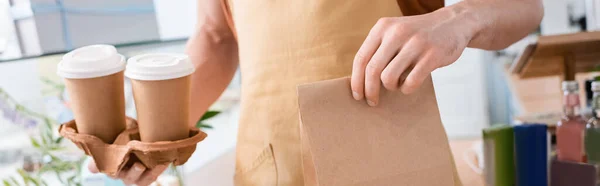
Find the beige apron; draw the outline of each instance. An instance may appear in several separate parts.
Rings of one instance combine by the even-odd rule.
[[[398,3],[393,0],[229,0],[224,5],[226,11],[230,11],[233,22],[232,26],[238,40],[240,63],[242,78],[242,95],[240,120],[237,149],[235,184],[246,186],[303,185],[299,127],[296,88],[299,84],[347,76],[351,75],[352,62],[356,53],[372,27],[380,17],[393,17],[402,16]]]

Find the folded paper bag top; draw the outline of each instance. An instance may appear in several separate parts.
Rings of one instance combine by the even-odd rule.
[[[419,91],[409,95],[404,95],[400,92],[388,92],[382,89],[379,106],[371,107],[363,101],[357,101],[352,98],[349,78],[334,79],[298,86],[298,100],[301,122],[303,163],[305,175],[305,184],[310,185],[332,186],[343,185],[420,185],[427,186],[460,185],[446,135],[440,119],[431,78],[429,77],[423,84]]]

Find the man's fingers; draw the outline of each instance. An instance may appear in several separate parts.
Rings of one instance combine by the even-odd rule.
[[[404,82],[402,84],[400,88],[403,94],[410,94],[417,90],[421,85],[423,82],[430,74],[433,69],[428,66],[424,61],[419,61],[416,65],[411,71]],[[423,59],[421,60],[427,60],[427,58]]]
[[[140,178],[146,169],[146,167],[139,163],[134,163],[132,167],[121,174],[120,177],[124,183],[128,185],[136,183]]]
[[[168,168],[168,164],[164,165],[158,165],[152,169],[146,169],[146,167],[140,163],[134,163],[129,169],[121,171],[115,179],[121,179],[125,185],[130,185],[134,184],[138,185],[143,186],[149,185],[156,180],[158,176],[164,172]],[[99,172],[94,161],[89,161],[88,168],[91,172],[95,173]]]
[[[160,175],[165,171],[168,166],[169,165],[157,165],[156,167],[147,171],[143,173],[136,183],[139,186],[145,186],[149,185],[157,179],[159,175]]]
[[[381,81],[380,79],[382,71],[384,70],[392,58],[397,54],[398,50],[397,45],[388,41],[387,43],[382,44],[373,56],[367,65],[365,71],[365,96],[367,103],[371,106],[375,106],[378,104],[381,85]]]
[[[353,96],[356,100],[360,100],[364,97],[365,69],[367,65],[376,51],[379,47],[381,43],[381,39],[380,35],[376,33],[372,30],[363,43],[357,53],[354,59],[353,64],[351,80],[351,87]]]
[[[415,51],[411,46],[402,48],[398,54],[392,60],[386,67],[381,74],[381,80],[385,88],[393,91],[399,89],[401,85],[401,79],[402,79],[401,75],[406,71],[408,67],[415,63],[418,59],[419,52]]]
[[[96,165],[94,160],[91,160],[88,164],[88,168],[91,173],[99,173],[99,171]]]

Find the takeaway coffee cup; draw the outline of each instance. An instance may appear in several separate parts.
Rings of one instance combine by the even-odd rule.
[[[123,71],[125,68],[125,60],[123,56],[118,54],[114,46],[106,45],[92,45],[76,49],[64,55],[57,68],[57,73],[65,79],[66,88],[70,99],[70,105],[73,111],[78,132],[84,134],[89,134],[97,137],[108,143],[112,143],[118,135],[125,129],[126,123],[124,93],[124,84]]]
[[[147,54],[135,56],[128,60],[125,75],[131,79],[134,97],[136,105],[139,131],[141,140],[146,142],[167,141],[171,141],[183,139],[189,137],[189,125],[188,127],[190,96],[190,75],[194,72],[194,68],[187,55],[160,53],[162,54]]]

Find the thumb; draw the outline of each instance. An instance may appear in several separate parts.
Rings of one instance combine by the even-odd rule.
[[[91,160],[88,164],[88,168],[91,173],[99,173],[99,171],[94,160]]]

